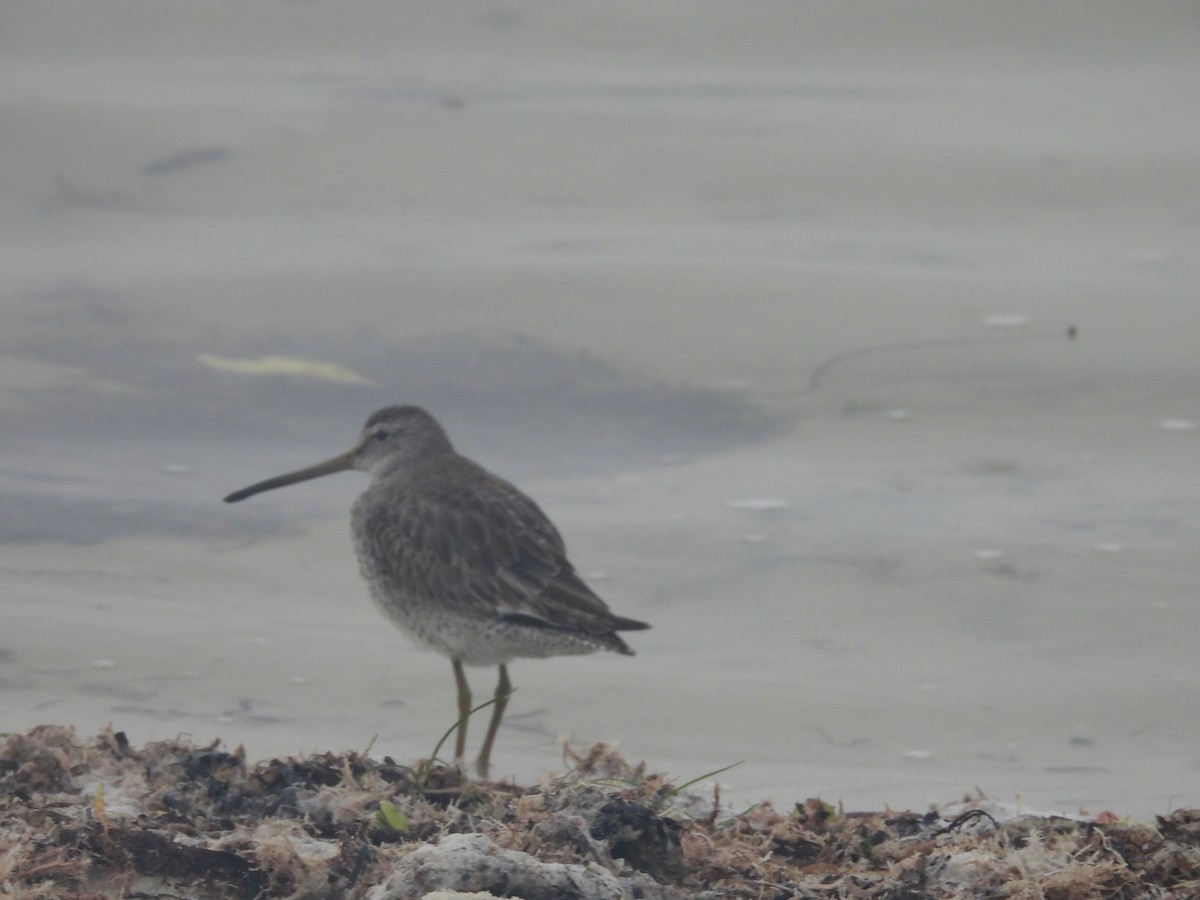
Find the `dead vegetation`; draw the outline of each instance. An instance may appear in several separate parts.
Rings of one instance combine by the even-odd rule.
[[[80,741],[70,728],[44,726],[7,738],[0,750],[0,895],[37,898],[418,898],[433,890],[489,891],[497,897],[547,898],[876,898],[995,898],[999,900],[1105,900],[1200,897],[1200,811],[1181,810],[1154,823],[1023,817],[1000,822],[977,809],[949,819],[936,812],[841,813],[814,798],[781,810],[767,803],[734,815],[713,799],[681,794],[667,781],[600,744],[581,754],[566,751],[570,771],[531,787],[472,780],[453,766],[410,767],[349,752],[248,764],[243,753],[177,740],[132,747],[119,731]]]

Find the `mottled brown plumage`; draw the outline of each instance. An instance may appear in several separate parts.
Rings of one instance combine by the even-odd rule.
[[[257,493],[349,468],[370,473],[373,482],[352,507],[352,532],[361,571],[379,608],[400,628],[453,660],[460,717],[456,753],[463,756],[470,696],[462,665],[499,665],[500,673],[492,719],[476,766],[486,775],[491,748],[511,689],[505,664],[516,658],[588,653],[601,649],[633,654],[616,631],[646,629],[648,624],[614,615],[573,570],[560,534],[536,503],[513,485],[456,453],[441,426],[423,408],[397,405],[376,411],[368,420],[353,449],[318,465],[252,485],[224,498],[233,503]]]

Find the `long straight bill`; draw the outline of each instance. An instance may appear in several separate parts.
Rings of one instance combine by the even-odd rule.
[[[330,459],[309,467],[262,481],[234,492],[224,498],[224,502],[235,503],[259,493],[343,471],[353,469],[354,451],[349,451]]]

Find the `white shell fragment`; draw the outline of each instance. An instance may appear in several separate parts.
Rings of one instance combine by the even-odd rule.
[[[1007,556],[1004,550],[992,548],[982,548],[974,551],[974,556],[980,560],[995,560]]]
[[[1171,431],[1191,431],[1197,429],[1198,426],[1196,421],[1184,418],[1167,418],[1162,420],[1158,423],[1160,428]]]
[[[791,506],[790,501],[781,498],[765,497],[753,497],[731,500],[728,504],[730,508],[752,511],[765,511],[785,509]]]
[[[283,356],[264,356],[257,359],[234,359],[201,352],[196,357],[197,361],[208,367],[219,371],[252,376],[273,375],[283,375],[304,377],[344,384],[373,385],[374,383],[355,372],[338,364],[323,361]]]
[[[985,327],[994,328],[1013,328],[1024,327],[1030,324],[1030,318],[1022,314],[993,314],[985,316],[983,323]]]

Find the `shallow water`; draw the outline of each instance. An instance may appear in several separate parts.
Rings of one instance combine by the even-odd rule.
[[[124,728],[135,742],[178,734],[245,744],[252,755],[368,745],[402,759],[427,754],[453,715],[449,664],[382,626],[356,574],[345,517],[362,480],[346,475],[225,507],[228,490],[343,450],[371,410],[388,402],[421,402],[442,418],[462,451],[521,484],[559,523],[579,567],[619,612],[651,621],[633,659],[604,656],[521,663],[496,765],[523,778],[560,765],[555,739],[609,740],[684,780],[742,759],[722,780],[735,800],[825,798],[855,807],[920,806],[978,789],[1027,808],[1148,814],[1198,802],[1197,541],[1197,158],[1195,13],[1188,4],[1038,6],[812,4],[743,8],[693,4],[400,8],[383,3],[158,8],[130,2],[120,17],[71,2],[4,13],[3,46],[4,331],[0,333],[2,685],[8,730],[47,721]],[[494,673],[473,675],[482,696]]]

